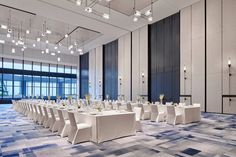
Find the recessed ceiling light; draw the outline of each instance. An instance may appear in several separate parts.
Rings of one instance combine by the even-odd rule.
[[[81,0],[76,0],[76,4],[77,6],[81,6],[82,2]]]
[[[137,22],[138,20],[137,16],[136,18],[135,16],[133,19],[134,22]]]
[[[140,17],[141,16],[141,12],[136,10],[134,14],[135,16]]]
[[[25,49],[28,47],[25,45],[22,47]]]
[[[58,49],[57,53],[61,53]]]
[[[48,40],[45,41],[48,45],[49,41]]]
[[[61,42],[60,44],[59,42],[59,46],[62,46]]]
[[[74,54],[74,52],[75,51],[71,50],[71,54]]]
[[[86,7],[85,10],[86,12],[91,13],[92,12],[92,8],[90,7]]]
[[[148,21],[152,22],[150,21],[153,21],[153,17],[150,17],[149,16]]]
[[[4,40],[0,40],[1,45],[2,44],[5,44],[5,41]]]
[[[7,29],[7,26],[5,25],[1,25],[2,30],[3,29]]]
[[[19,45],[17,41],[15,44],[17,47]]]
[[[62,61],[61,60],[60,57],[57,58],[58,62]]]
[[[40,34],[44,37],[45,35],[45,33]]]
[[[80,52],[80,55],[83,55],[83,52]]]
[[[105,13],[103,15],[104,20],[105,19],[109,19],[110,18],[109,14]]]
[[[42,49],[41,53],[44,54],[44,51]]]
[[[23,48],[21,49],[22,53],[25,49]]]
[[[15,40],[13,38],[12,43],[15,43]]]
[[[53,32],[50,30],[46,30],[47,35],[48,34],[51,34]]]
[[[15,53],[15,49],[13,47],[12,49],[12,53]]]
[[[152,13],[150,9],[146,11],[145,14],[146,16],[150,16]]]
[[[55,53],[51,53],[52,56],[55,56]]]
[[[36,47],[36,44],[33,44],[33,47]]]
[[[12,33],[12,29],[8,29],[8,33]]]
[[[7,33],[7,38],[10,38],[11,36],[11,34]]]
[[[39,37],[36,39],[38,43],[39,42],[40,42],[41,39]]]
[[[20,36],[19,39],[22,40],[24,39]]]
[[[53,48],[56,50],[59,48],[56,46]]]
[[[30,34],[30,31],[28,30],[26,30],[26,34]]]
[[[49,49],[47,47],[45,51],[47,52],[45,53],[49,53]]]
[[[65,38],[68,38],[69,35],[67,34],[65,34]]]

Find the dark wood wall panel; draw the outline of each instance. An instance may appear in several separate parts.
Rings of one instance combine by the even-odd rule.
[[[106,95],[109,95],[109,99],[115,100],[117,99],[118,91],[118,40],[113,41],[103,46],[103,99],[106,99]]]
[[[164,94],[167,101],[179,102],[180,88],[180,14],[178,13],[167,18],[157,22],[149,26],[149,54],[149,62],[148,66],[149,70],[149,80],[148,91],[150,101],[157,101],[160,94]]]
[[[85,98],[85,95],[88,94],[89,94],[89,53],[85,53],[85,54],[80,56],[80,85],[79,83],[80,91],[80,98]]]

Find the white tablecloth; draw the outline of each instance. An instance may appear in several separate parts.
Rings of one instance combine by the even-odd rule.
[[[185,124],[193,122],[197,122],[201,120],[201,111],[200,107],[192,106],[177,106],[176,108],[176,112],[180,112],[182,115],[182,123]]]
[[[77,113],[76,117],[78,122],[81,123],[85,123],[83,122],[90,124],[92,127],[92,141],[98,143],[122,137],[133,135],[135,135],[136,132],[135,127],[135,113],[129,112],[109,111],[103,111],[103,112],[96,115],[92,115],[89,113]]]

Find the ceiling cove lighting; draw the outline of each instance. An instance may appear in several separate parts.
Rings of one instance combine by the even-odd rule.
[[[1,29],[7,29],[7,26],[5,25],[1,25]]]
[[[2,44],[5,44],[5,41],[4,40],[0,40],[1,45]]]

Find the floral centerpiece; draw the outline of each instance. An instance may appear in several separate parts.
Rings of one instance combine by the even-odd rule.
[[[72,104],[72,96],[68,96],[67,99],[69,102],[69,104]]]
[[[61,98],[60,96],[57,96],[57,103],[59,103]]]
[[[160,104],[163,104],[164,94],[160,94],[159,98],[160,100]]]
[[[91,100],[90,101],[91,97],[90,94],[86,94],[88,95],[85,95],[85,98],[88,106],[90,106]]]

